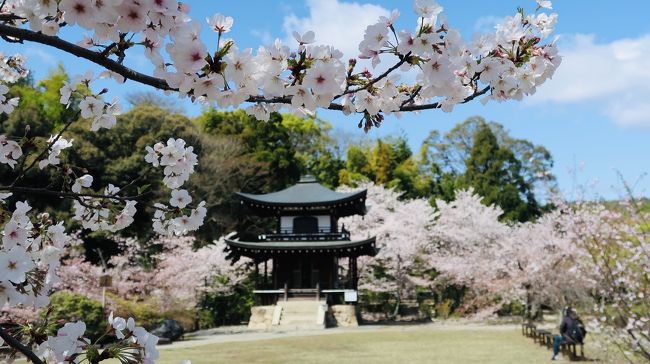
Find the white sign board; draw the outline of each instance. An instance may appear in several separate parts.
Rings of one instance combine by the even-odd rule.
[[[348,291],[344,292],[344,298],[345,302],[357,302],[357,291]]]

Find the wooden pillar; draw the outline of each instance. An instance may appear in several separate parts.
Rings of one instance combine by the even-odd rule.
[[[337,272],[336,257],[332,255],[330,262],[330,269],[329,284],[329,288],[331,289],[335,288],[335,284],[337,276]]]
[[[278,273],[276,261],[275,257],[273,258],[272,259],[272,267],[273,285],[273,289],[277,289],[278,288],[278,284],[277,279],[278,279],[277,275]]]
[[[256,259],[254,262],[255,266],[255,270],[254,275],[255,273],[255,284],[256,288],[259,288],[259,270],[258,272],[259,266],[258,268],[259,263]]]
[[[264,262],[264,288],[267,288],[268,284],[268,274],[267,267],[268,257]]]
[[[348,267],[347,278],[348,282],[347,285],[350,286],[345,288],[350,288],[353,284],[353,271],[352,262],[353,258],[352,257],[348,257]]]
[[[357,282],[358,278],[357,271],[357,257],[351,257],[350,260],[351,264],[352,276],[352,288],[356,290],[357,288]]]
[[[284,301],[286,302],[288,299],[288,283],[285,282],[284,285]]]

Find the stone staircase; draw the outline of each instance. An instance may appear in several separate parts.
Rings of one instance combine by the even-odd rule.
[[[280,329],[310,329],[325,328],[325,316],[327,309],[327,304],[323,301],[317,301],[312,298],[291,298],[286,301],[278,301],[276,308],[276,315],[279,319],[274,318],[274,326]]]

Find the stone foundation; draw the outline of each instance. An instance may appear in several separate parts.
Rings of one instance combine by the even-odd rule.
[[[355,327],[359,325],[357,318],[357,305],[333,305],[329,307],[330,314],[334,321],[336,326],[343,327]]]
[[[248,329],[261,330],[266,330],[271,328],[273,322],[274,312],[276,306],[255,306],[251,308],[251,314],[248,325]]]

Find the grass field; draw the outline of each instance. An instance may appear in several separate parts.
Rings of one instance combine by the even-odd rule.
[[[402,364],[416,363],[550,363],[551,352],[547,349],[534,344],[531,339],[523,337],[517,329],[511,326],[507,328],[447,328],[428,325],[423,327],[400,327],[377,330],[363,330],[334,334],[224,343],[184,348],[162,349],[159,364],[178,364],[184,359],[191,359],[193,364],[236,363],[396,363]]]

